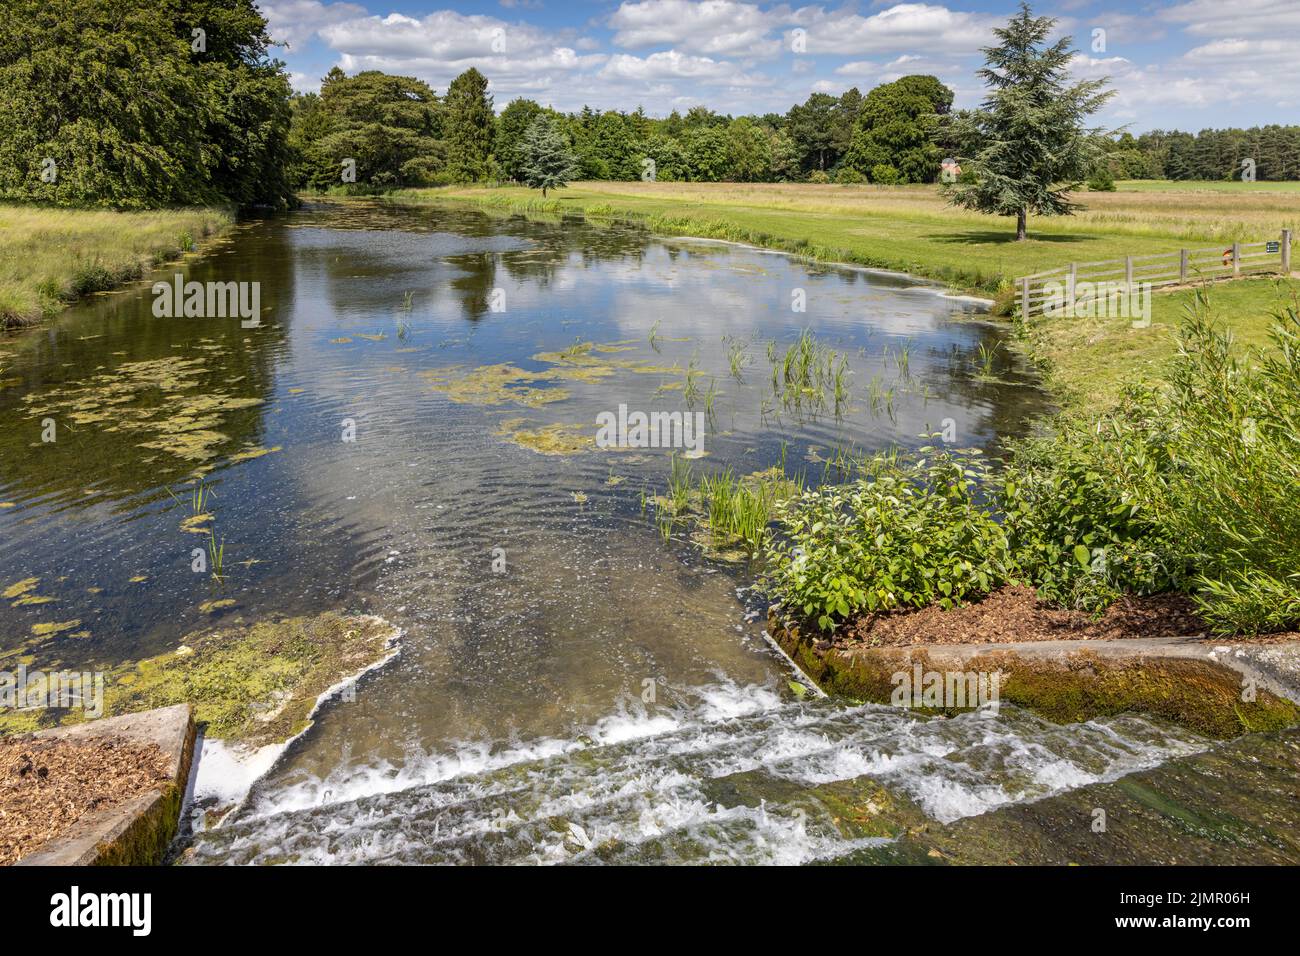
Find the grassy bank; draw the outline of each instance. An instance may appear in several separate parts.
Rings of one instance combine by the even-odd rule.
[[[234,220],[226,211],[209,208],[131,212],[56,209],[43,207],[0,204],[0,317],[0,328],[28,325],[54,313],[78,297],[138,279],[145,270],[194,248],[200,240],[227,230]]]
[[[1064,265],[1273,237],[1286,227],[1300,233],[1300,189],[1277,183],[1123,183],[1115,193],[1083,193],[1079,198],[1088,208],[1072,218],[1031,218],[1029,241],[1016,243],[1009,220],[950,208],[933,186],[879,186],[586,182],[542,200],[538,192],[517,187],[404,190],[390,195],[396,201],[414,203],[465,201],[508,211],[638,219],[655,233],[726,239],[785,250],[825,261],[840,261],[896,270],[943,281],[962,291],[1006,296],[1011,278]],[[1124,377],[1144,374],[1174,353],[1172,333],[1192,296],[1188,290],[1155,294],[1151,328],[1133,329],[1127,319],[1041,321],[1026,338],[1027,347],[1048,371],[1051,388],[1064,400],[1114,398]],[[1262,343],[1280,292],[1273,281],[1258,279],[1216,285],[1213,307],[1228,328],[1244,343]]]

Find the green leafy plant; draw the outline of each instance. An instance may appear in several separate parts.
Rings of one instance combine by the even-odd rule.
[[[878,456],[865,463],[866,476],[846,485],[824,486],[775,507],[779,531],[765,549],[765,579],[789,609],[803,614],[827,631],[856,613],[936,604],[949,609],[1013,580],[1015,571],[1006,536],[992,510],[980,501],[980,487],[991,479],[990,463],[977,452],[959,454],[926,445],[909,458]]]

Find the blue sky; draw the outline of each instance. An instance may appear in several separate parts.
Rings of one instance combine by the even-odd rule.
[[[349,73],[371,68],[420,77],[442,94],[454,75],[474,65],[489,78],[498,110],[516,96],[526,96],[561,110],[643,108],[656,117],[700,103],[732,114],[783,112],[816,90],[836,94],[853,85],[863,90],[909,73],[934,73],[956,91],[958,106],[976,106],[983,91],[974,73],[992,28],[1016,9],[1015,0],[865,0],[798,5],[726,0],[568,0],[355,0],[257,0],[291,74],[296,89],[313,91],[328,68],[337,65]],[[1300,0],[1129,0],[1123,3],[1086,0],[1043,0],[1034,11],[1056,17],[1079,51],[1072,68],[1079,77],[1108,75],[1116,93],[1101,122],[1139,132],[1158,127],[1187,129],[1300,121]]]

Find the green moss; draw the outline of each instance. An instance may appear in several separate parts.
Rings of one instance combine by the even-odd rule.
[[[535,428],[526,428],[526,419],[515,418],[501,422],[496,434],[521,447],[546,455],[570,455],[588,451],[595,447],[593,429],[570,425],[553,424]]]
[[[1286,728],[1300,722],[1300,706],[1262,689],[1250,703],[1241,700],[1241,674],[1221,664],[1204,659],[1150,656],[1123,658],[1102,657],[1083,646],[1064,657],[1049,659],[1032,658],[1009,651],[982,652],[963,661],[962,670],[1002,673],[998,699],[1032,711],[1056,722],[1073,723],[1133,711],[1168,720],[1213,738],[1228,739],[1244,733]],[[769,632],[806,674],[828,693],[876,703],[889,703],[896,686],[891,677],[919,663],[924,671],[952,669],[951,665],[931,664],[931,655],[925,648],[874,648],[845,652],[830,648],[820,650],[794,627],[781,626],[774,618],[769,620]],[[932,711],[951,715],[958,710],[949,708]]]
[[[111,668],[105,676],[104,715],[112,716],[190,702],[209,736],[244,743],[253,747],[285,741],[307,727],[318,697],[340,681],[386,658],[393,651],[394,628],[378,617],[326,613],[315,616],[224,626],[188,634],[178,650]],[[10,711],[0,714],[0,733],[79,722],[85,718],[79,709],[59,712],[45,711],[33,721],[30,711]]]

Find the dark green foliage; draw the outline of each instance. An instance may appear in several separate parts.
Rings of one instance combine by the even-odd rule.
[[[470,68],[452,80],[447,92],[445,132],[448,172],[454,180],[460,182],[475,182],[490,179],[495,173],[492,153],[495,122],[491,95],[487,91],[488,81],[476,68]]]
[[[280,64],[267,58],[266,22],[249,0],[7,0],[0,22],[0,196],[13,199],[130,208],[201,202],[283,206],[292,200],[288,184],[289,86]],[[55,162],[58,176],[41,179],[47,157]],[[195,41],[194,29],[205,30],[204,45]]]
[[[525,184],[533,188],[540,188],[544,198],[549,189],[562,188],[576,175],[578,165],[567,139],[556,120],[548,114],[542,113],[537,116],[527,130],[518,148],[518,152],[522,160],[521,175]]]
[[[874,88],[863,100],[857,127],[842,163],[878,183],[932,183],[937,177],[943,155],[935,140],[940,118],[950,112],[954,93],[931,75],[914,75]],[[873,172],[882,166],[880,177]]]
[[[1028,214],[1070,215],[1078,206],[1067,197],[1095,165],[1099,155],[1094,130],[1085,129],[1081,123],[1105,103],[1110,94],[1103,91],[1105,80],[1090,80],[1069,84],[1069,65],[1073,55],[1068,36],[1049,46],[1045,44],[1056,22],[1050,17],[1035,17],[1025,3],[1005,27],[995,29],[1000,45],[984,49],[987,66],[978,72],[991,90],[981,109],[955,121],[953,136],[966,147],[960,164],[973,175],[974,181],[948,186],[949,201],[966,208],[1017,218],[1017,240],[1026,238]]]
[[[509,103],[497,119],[495,141],[497,162],[503,175],[510,180],[522,182],[523,156],[518,149],[530,125],[544,111],[540,105],[530,99],[518,98]]]
[[[364,189],[432,183],[443,167],[444,149],[441,137],[442,107],[432,89],[417,79],[366,71],[349,78],[336,67],[323,79],[319,97],[312,95],[294,98],[293,141],[300,155],[295,185],[323,189],[346,184],[343,175],[346,160],[355,165],[355,185]]]

